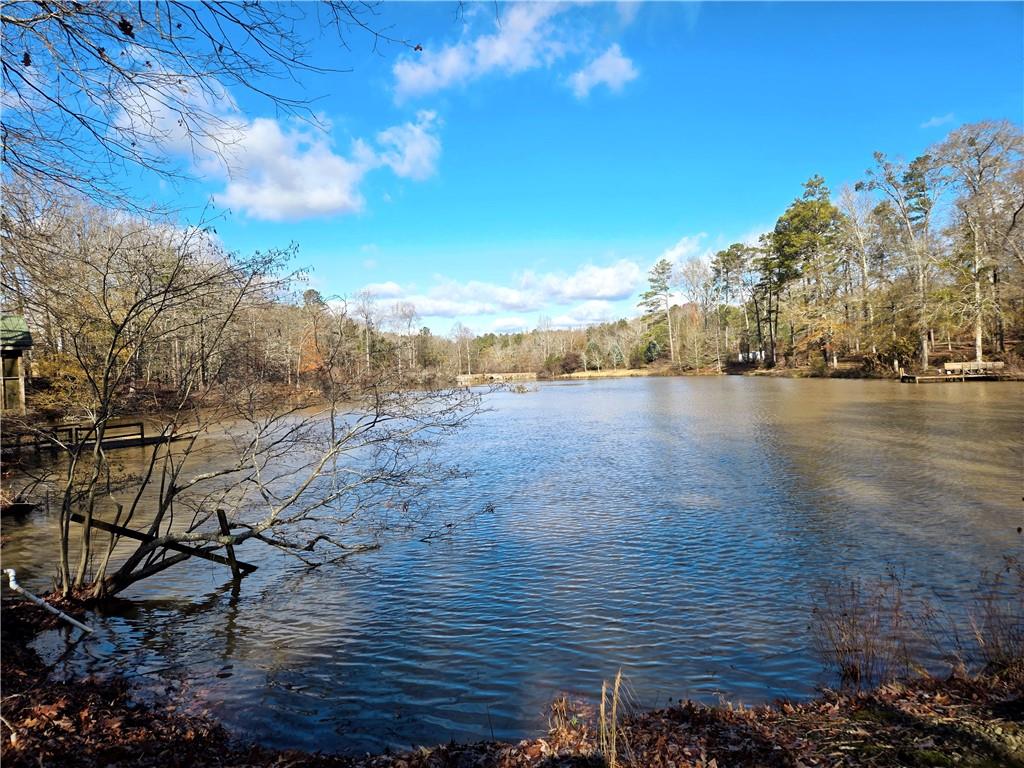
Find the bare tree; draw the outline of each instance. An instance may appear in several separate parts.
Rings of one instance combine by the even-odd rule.
[[[450,335],[456,347],[458,365],[457,372],[461,374],[461,365],[462,355],[465,355],[467,374],[472,376],[471,342],[474,337],[473,331],[461,323],[457,321],[453,327]]]
[[[717,371],[721,372],[722,368],[720,344],[720,328],[718,307],[721,297],[710,264],[702,258],[696,257],[690,259],[676,270],[677,281],[684,295],[696,310],[693,327],[692,350],[695,368],[699,368],[704,356],[704,350],[707,340],[709,320],[713,314],[715,319],[714,340],[714,357]]]
[[[392,309],[392,319],[400,339],[397,355],[399,367],[399,374],[401,374],[401,358],[403,349],[408,353],[407,370],[411,373],[416,365],[416,346],[413,339],[413,329],[420,319],[415,306],[412,302],[397,302]]]
[[[973,329],[975,356],[978,361],[983,360],[983,334],[985,318],[989,313],[1001,317],[998,295],[987,296],[983,286],[987,282],[997,286],[999,265],[1015,235],[1024,225],[1024,198],[1014,186],[1015,176],[1019,176],[1024,152],[1024,137],[1019,128],[1006,121],[978,123],[964,126],[950,134],[936,149],[936,157],[950,172],[959,194],[955,203],[959,221],[968,233],[969,266],[971,293],[969,303]]]
[[[275,329],[260,320],[282,309],[293,276],[283,271],[290,254],[276,251],[244,258],[222,252],[200,229],[182,230],[108,212],[81,202],[68,201],[41,209],[25,206],[26,218],[4,217],[3,292],[34,319],[43,318],[64,346],[43,351],[57,358],[71,381],[59,409],[78,416],[83,425],[74,441],[39,427],[36,417],[4,428],[28,430],[60,451],[58,585],[63,593],[86,589],[95,597],[107,596],[178,563],[252,540],[277,547],[311,564],[350,556],[375,545],[382,532],[417,520],[416,500],[424,482],[434,482],[452,473],[431,460],[431,450],[438,440],[462,426],[478,407],[478,396],[465,389],[408,391],[392,366],[361,364],[359,327],[341,305],[320,305],[316,330],[317,398],[294,399],[259,350]],[[164,355],[175,375],[160,391],[161,432],[140,475],[126,476],[108,454],[104,440],[119,418],[136,406],[131,397],[142,362]],[[94,524],[102,520],[110,534],[97,535]],[[73,554],[75,521],[83,525]]]
[[[881,192],[900,224],[900,244],[914,281],[916,312],[915,323],[918,339],[920,365],[922,369],[928,368],[930,343],[929,330],[929,278],[935,262],[932,223],[932,214],[945,183],[939,167],[930,156],[924,155],[909,163],[889,161],[882,152],[875,152],[876,167],[867,172],[867,181],[857,184],[855,188]]]
[[[857,351],[859,351],[861,339],[865,336],[865,328],[870,329],[874,323],[874,309],[871,299],[871,274],[869,264],[869,255],[872,223],[871,218],[873,203],[866,194],[860,193],[848,186],[841,189],[839,207],[843,215],[841,222],[847,256],[856,266],[858,278],[856,290],[858,303],[860,304],[860,320],[855,341]],[[872,341],[872,352],[877,351],[876,345]]]
[[[238,135],[239,119],[232,105],[232,89],[241,89],[264,99],[273,110],[313,118],[306,101],[286,84],[302,73],[326,71],[310,57],[311,36],[329,31],[344,48],[351,33],[366,33],[373,44],[388,43],[412,47],[381,25],[376,2],[333,0],[313,3],[193,2],[182,0],[149,0],[145,3],[7,0],[0,8],[0,45],[4,101],[0,129],[5,182],[19,180],[44,190],[58,184],[120,206],[132,202],[118,181],[124,171],[140,167],[173,177],[183,171],[163,150],[168,141],[193,154],[223,153]]]

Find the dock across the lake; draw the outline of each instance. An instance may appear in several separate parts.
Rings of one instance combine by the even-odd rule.
[[[933,374],[911,374],[901,371],[900,382],[917,384],[924,383],[959,382],[978,380],[998,380],[1002,378],[1003,362],[999,361],[967,361],[965,362],[947,362],[942,365],[941,371]]]

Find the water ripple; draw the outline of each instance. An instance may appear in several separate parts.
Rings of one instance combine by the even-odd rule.
[[[809,607],[822,582],[841,573],[878,574],[890,561],[904,565],[911,580],[938,586],[952,603],[999,554],[1021,550],[1020,467],[1024,390],[1019,384],[906,388],[889,382],[799,381],[730,378],[596,381],[585,386],[543,385],[538,393],[494,395],[489,412],[447,448],[447,457],[474,471],[473,477],[436,490],[439,515],[461,516],[492,502],[497,510],[465,526],[451,542],[394,541],[354,569],[296,572],[290,560],[260,553],[260,568],[234,596],[217,566],[173,570],[134,589],[134,608],[94,619],[100,635],[64,663],[69,673],[118,669],[154,683],[179,680],[186,699],[219,715],[230,727],[272,746],[358,751],[462,739],[523,737],[543,727],[546,704],[561,690],[595,697],[603,679],[622,667],[637,705],[656,705],[686,695],[714,702],[720,694],[746,703],[809,695],[824,678],[807,640]],[[5,525],[4,560],[50,562],[51,532],[38,519],[19,528]],[[62,641],[43,638],[57,651]]]

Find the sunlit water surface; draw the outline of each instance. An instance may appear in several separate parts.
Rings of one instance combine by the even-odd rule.
[[[912,386],[876,381],[795,380],[729,377],[641,379],[542,384],[537,392],[491,394],[488,411],[446,448],[447,456],[473,472],[470,479],[436,489],[439,515],[457,519],[491,504],[495,507],[445,541],[394,540],[348,567],[301,572],[293,560],[250,542],[238,554],[260,566],[233,595],[224,567],[205,563],[176,568],[127,592],[131,605],[90,619],[98,634],[65,653],[61,666],[67,674],[123,672],[149,690],[169,691],[195,711],[209,710],[237,733],[276,747],[358,751],[458,740],[523,738],[542,729],[548,702],[560,691],[591,697],[621,667],[637,705],[655,706],[677,697],[757,703],[780,697],[805,697],[831,681],[808,640],[809,612],[824,582],[846,575],[879,575],[892,563],[952,605],[1003,555],[1021,553],[1024,386],[1008,382]],[[18,567],[25,583],[42,589],[53,571],[53,522],[40,513],[21,523],[4,522],[4,565]],[[38,642],[51,657],[66,651],[62,632],[52,632]],[[119,457],[129,465],[142,457],[127,449]]]

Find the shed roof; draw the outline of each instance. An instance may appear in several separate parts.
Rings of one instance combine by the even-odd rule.
[[[0,347],[5,351],[27,349],[34,345],[25,319],[21,316],[4,314],[0,316]]]

